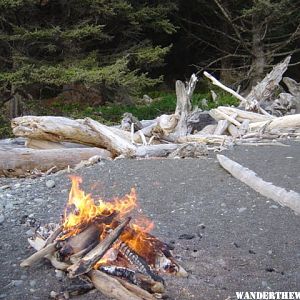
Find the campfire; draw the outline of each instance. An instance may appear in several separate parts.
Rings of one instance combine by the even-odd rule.
[[[60,224],[47,224],[37,228],[33,237],[28,240],[31,246],[37,251],[21,263],[21,267],[28,267],[43,258],[48,259],[56,269],[65,271],[70,278],[80,278],[84,283],[71,293],[76,294],[86,292],[91,289],[96,288],[104,294],[115,299],[152,299],[161,298],[165,290],[165,283],[161,275],[168,274],[179,276],[187,276],[187,272],[175,260],[171,252],[171,247],[150,234],[154,224],[146,217],[142,213],[138,206],[136,192],[133,188],[130,193],[121,198],[116,198],[107,202],[101,199],[96,200],[80,189],[81,178],[73,176],[69,199]],[[66,292],[52,294],[57,299],[61,299]]]

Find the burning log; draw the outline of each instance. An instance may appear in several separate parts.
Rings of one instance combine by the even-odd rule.
[[[75,277],[86,273],[93,268],[94,265],[103,257],[106,252],[110,247],[118,238],[130,221],[130,218],[127,218],[119,225],[101,242],[94,248],[84,256],[81,260],[70,267],[68,269],[70,277]]]
[[[122,242],[119,249],[120,253],[131,263],[137,267],[139,271],[145,274],[150,276],[153,280],[163,283],[164,283],[164,280],[158,275],[153,272],[150,268],[146,261],[127,245],[125,244],[127,243]]]
[[[92,270],[90,271],[89,271],[88,275],[91,279],[95,287],[105,295],[111,298],[112,296],[114,299],[123,300],[140,300],[144,299],[136,295],[123,286],[118,280],[100,271],[96,270]]]

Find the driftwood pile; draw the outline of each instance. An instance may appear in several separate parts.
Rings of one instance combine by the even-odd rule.
[[[87,292],[92,289],[96,288],[108,297],[121,300],[154,300],[162,297],[165,291],[165,283],[160,274],[168,274],[187,278],[187,273],[174,259],[171,252],[171,246],[162,242],[152,235],[144,228],[136,225],[129,215],[134,208],[136,199],[134,190],[123,198],[108,202],[100,200],[98,204],[82,191],[78,190],[80,179],[74,176],[68,204],[64,219],[59,226],[51,223],[37,228],[33,237],[27,240],[36,252],[21,263],[21,267],[29,267],[43,258],[48,259],[55,269],[64,271],[71,279],[81,279],[79,284],[73,285],[61,292],[52,292],[51,297],[57,299],[68,299],[72,295],[76,295]]]
[[[283,62],[274,67],[272,71],[244,97],[222,84],[211,75],[204,71],[204,75],[210,79],[212,83],[231,93],[241,101],[239,108],[221,106],[208,112],[203,112],[197,108],[192,109],[191,100],[198,78],[193,74],[188,83],[176,82],[177,105],[174,114],[168,115],[162,115],[154,120],[139,121],[129,113],[125,114],[120,126],[107,126],[89,118],[74,120],[62,117],[44,116],[26,116],[13,119],[12,124],[13,132],[16,136],[26,138],[26,146],[32,149],[16,149],[9,152],[0,150],[0,175],[9,176],[25,176],[34,172],[43,172],[56,171],[68,167],[74,168],[81,160],[85,160],[93,156],[93,161],[103,158],[108,159],[120,157],[137,158],[162,157],[199,157],[207,154],[209,150],[219,151],[237,144],[268,144],[283,138],[300,137],[300,85],[289,78],[282,79],[291,93],[277,93],[282,76],[287,68],[291,57],[287,57]]]

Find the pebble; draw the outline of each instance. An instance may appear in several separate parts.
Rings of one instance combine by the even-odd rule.
[[[5,221],[5,218],[3,214],[0,214],[0,225],[4,223],[3,222]]]
[[[53,180],[47,180],[46,182],[46,186],[49,188],[51,188],[55,187],[55,181]]]
[[[242,207],[238,209],[238,212],[241,213],[247,210],[247,208],[246,207]]]
[[[9,189],[10,187],[10,185],[3,185],[5,186],[1,186],[0,189],[1,190]]]
[[[270,255],[274,254],[273,253],[272,249],[271,251],[270,249],[267,253]]]
[[[277,208],[279,207],[276,205],[271,205],[270,208],[278,209]]]
[[[60,279],[63,278],[64,274],[64,272],[60,270],[55,270],[55,276]]]
[[[34,287],[36,284],[37,283],[36,280],[30,280],[29,284],[30,284],[31,287]]]
[[[23,284],[23,280],[13,280],[12,283],[13,286],[17,287],[22,285]]]
[[[13,209],[14,207],[13,203],[9,202],[8,202],[5,207],[7,209]]]
[[[40,198],[35,198],[33,201],[37,203],[43,203],[44,201],[44,199]]]
[[[194,234],[181,234],[179,237],[179,239],[183,239],[190,240],[196,237],[195,236]]]
[[[21,278],[23,280],[27,279],[27,276],[26,275],[22,275]]]
[[[14,186],[16,188],[18,188],[22,185],[20,183],[16,183]]]

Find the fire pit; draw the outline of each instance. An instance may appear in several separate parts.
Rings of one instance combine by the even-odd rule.
[[[71,293],[75,294],[86,292],[91,289],[96,288],[104,294],[115,299],[150,299],[161,298],[165,290],[165,285],[162,275],[169,274],[180,276],[187,276],[187,272],[175,260],[171,252],[171,247],[150,234],[153,227],[153,222],[143,215],[138,206],[136,193],[134,189],[122,198],[116,198],[107,202],[100,199],[94,200],[91,196],[80,189],[81,178],[74,176],[68,202],[60,224],[48,224],[38,227],[33,237],[28,240],[30,244],[37,252],[22,262],[21,267],[28,267],[42,258],[48,259],[56,269],[65,271],[70,278],[80,278],[84,283]],[[51,295],[57,299],[69,296],[63,293]]]

